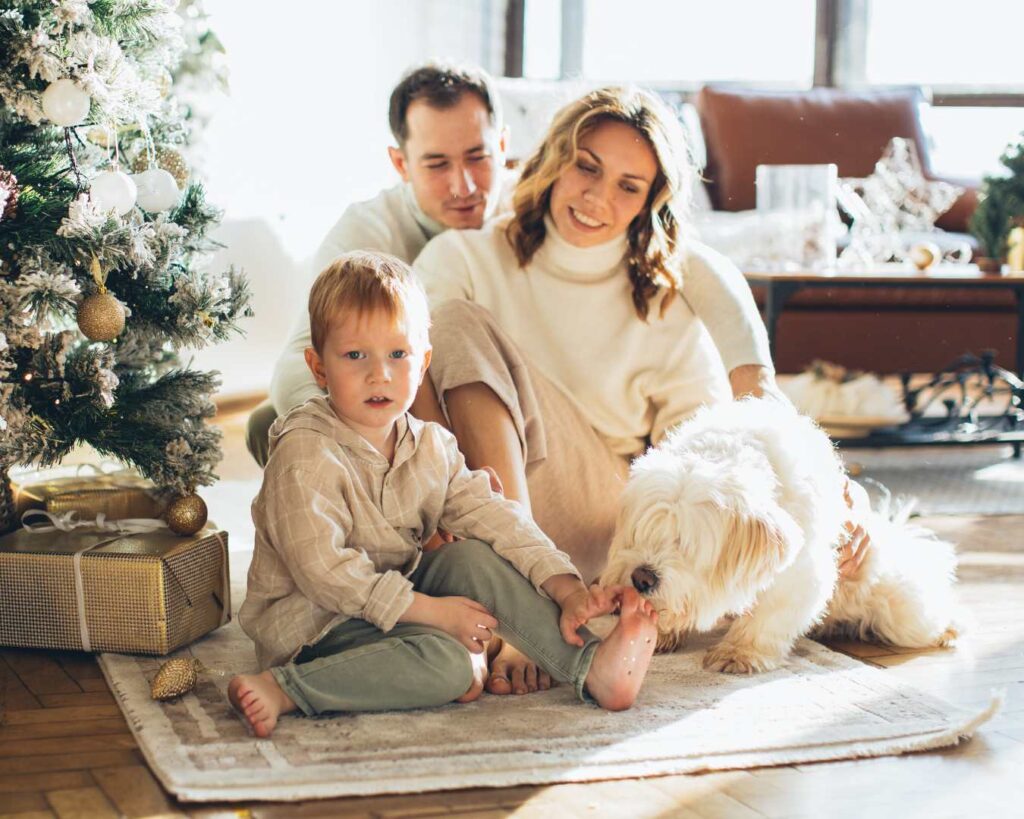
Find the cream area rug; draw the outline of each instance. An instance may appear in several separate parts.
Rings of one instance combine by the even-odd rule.
[[[1005,446],[892,448],[886,449],[843,449],[842,456],[848,467],[853,467],[858,481],[868,490],[873,502],[888,492],[896,499],[914,498],[916,512],[923,515],[950,514],[998,515],[1024,513],[1024,458],[1018,460],[1012,456],[1012,447]]]
[[[520,697],[484,696],[474,703],[429,710],[309,718],[285,716],[270,740],[253,739],[229,705],[225,691],[230,674],[256,669],[251,643],[234,621],[174,656],[195,657],[226,676],[204,675],[195,691],[167,704],[151,701],[148,684],[164,659],[104,654],[99,662],[154,774],[170,793],[185,801],[254,800],[294,800],[496,786],[574,782],[696,772],[886,755],[954,745],[994,714],[997,703],[979,713],[965,712],[900,682],[880,671],[808,640],[801,641],[786,666],[774,672],[745,678],[703,671],[700,659],[711,638],[696,639],[673,654],[656,657],[638,702],[629,712],[609,713],[577,701],[568,686]],[[233,543],[245,542],[243,503],[230,503],[231,487],[218,488],[220,497],[207,499],[213,509],[231,509],[216,522],[231,532]],[[233,610],[242,602],[250,552],[232,552]]]

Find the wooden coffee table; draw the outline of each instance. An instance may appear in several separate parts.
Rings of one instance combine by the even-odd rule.
[[[953,288],[976,287],[1009,289],[1015,293],[1017,307],[1016,356],[1017,375],[1024,376],[1024,274],[1006,275],[983,274],[973,265],[958,265],[942,266],[929,271],[919,272],[896,266],[888,267],[881,265],[877,270],[832,272],[810,271],[786,272],[743,272],[749,284],[763,287],[765,292],[764,318],[773,352],[775,348],[777,322],[785,304],[791,296],[803,289],[868,287],[889,288]]]
[[[1015,371],[1019,378],[1024,378],[1024,274],[1006,275],[983,274],[973,265],[957,265],[941,266],[929,271],[919,272],[900,266],[881,265],[874,270],[825,272],[821,271],[750,271],[743,274],[750,285],[764,287],[764,318],[773,354],[775,347],[778,319],[788,299],[801,290],[812,288],[955,288],[976,287],[1009,289],[1015,294],[1017,310]],[[1024,436],[1024,422],[1008,417],[1005,425],[994,425],[981,432],[969,424],[951,424],[946,427],[926,419],[917,419],[903,425],[879,429],[866,436],[839,440],[840,444],[851,446],[929,445],[939,443],[962,444],[1013,443],[1015,455],[1019,457]],[[1017,400],[1020,407],[1021,396],[1018,392]]]

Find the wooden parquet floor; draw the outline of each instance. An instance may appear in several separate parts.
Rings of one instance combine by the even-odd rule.
[[[975,621],[970,635],[956,651],[900,652],[857,643],[833,646],[950,701],[970,707],[987,703],[992,688],[1006,691],[1005,709],[971,741],[952,749],[896,757],[708,774],[544,787],[523,787],[283,804],[192,805],[175,803],[150,774],[92,656],[80,653],[0,649],[0,817],[112,817],[116,816],[275,817],[395,817],[458,816],[587,817],[910,817],[1024,817],[1024,515],[996,517],[933,517],[920,521],[961,545],[961,598]],[[243,416],[222,417],[227,455],[221,477],[238,479],[256,476],[242,445]]]

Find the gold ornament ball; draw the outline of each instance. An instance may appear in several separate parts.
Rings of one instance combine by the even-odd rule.
[[[164,148],[157,151],[157,163],[159,167],[169,172],[174,178],[179,188],[183,190],[187,188],[190,174],[190,170],[182,154],[172,149]]]
[[[942,260],[941,251],[938,246],[930,242],[920,242],[911,247],[909,253],[910,260],[918,270],[922,271],[926,270]]]
[[[208,516],[208,512],[205,502],[195,493],[177,498],[169,504],[165,512],[165,519],[170,529],[178,535],[193,535],[205,526]]]
[[[200,666],[200,661],[195,659],[176,658],[166,661],[160,668],[151,683],[151,695],[154,700],[163,701],[173,699],[191,691],[197,683]]]
[[[78,307],[76,318],[80,330],[89,339],[95,341],[110,341],[114,339],[124,330],[126,317],[124,306],[110,293],[96,293],[85,298]]]
[[[190,170],[183,156],[178,152],[169,148],[160,148],[155,153],[155,166],[171,173],[180,189],[184,190],[188,185]],[[148,153],[144,150],[134,158],[130,164],[130,168],[133,173],[141,173],[149,169],[151,165]]]

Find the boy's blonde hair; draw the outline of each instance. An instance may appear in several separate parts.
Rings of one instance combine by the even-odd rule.
[[[395,257],[384,253],[357,251],[341,255],[319,274],[310,292],[308,307],[313,348],[320,355],[332,324],[338,321],[344,313],[354,313],[358,320],[368,313],[381,310],[397,325],[401,326],[417,343],[421,340],[426,344],[430,323],[429,310],[425,294],[408,265]]]
[[[525,164],[513,196],[514,217],[505,231],[521,267],[525,267],[544,241],[546,234],[544,218],[549,209],[552,188],[557,180],[577,160],[579,140],[604,122],[620,122],[632,127],[649,143],[656,157],[658,169],[644,206],[628,228],[627,268],[632,285],[632,298],[637,315],[646,321],[650,302],[662,293],[660,309],[662,315],[682,285],[680,258],[681,244],[680,232],[687,219],[696,171],[682,127],[670,108],[652,93],[633,87],[608,87],[595,90],[564,107],[555,117],[541,145]]]

